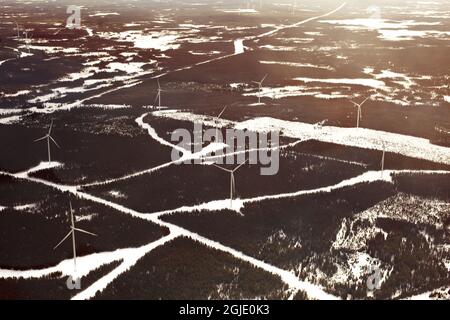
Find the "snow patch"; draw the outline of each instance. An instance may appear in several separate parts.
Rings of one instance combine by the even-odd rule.
[[[17,176],[24,178],[30,175],[30,174],[44,170],[58,168],[62,168],[64,165],[62,163],[53,161],[54,162],[42,162],[38,165],[29,169],[28,170],[17,174]]]

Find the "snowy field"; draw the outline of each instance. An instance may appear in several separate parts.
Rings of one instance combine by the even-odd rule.
[[[450,4],[444,1],[375,1],[369,5],[358,1],[199,1],[111,1],[107,4],[81,0],[81,26],[77,29],[65,28],[67,2],[5,0],[0,5],[0,239],[0,299],[329,299],[448,299],[450,291],[450,33]],[[255,149],[279,154],[280,171],[274,176],[260,176],[260,166],[247,163],[233,175],[230,200],[230,175],[212,165],[228,142],[216,140],[193,151],[170,139],[176,129],[191,131],[198,125],[221,132],[231,129],[262,134],[280,132],[280,146]],[[80,279],[80,287],[69,288],[68,279]],[[178,161],[170,157],[174,149],[181,155]],[[182,164],[201,160],[201,164]]]

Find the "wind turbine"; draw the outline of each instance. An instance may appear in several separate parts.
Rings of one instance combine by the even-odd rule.
[[[165,91],[163,89],[162,91],[160,84],[159,79],[157,79],[158,88],[156,97],[155,100],[155,104],[157,100],[158,102],[159,109],[161,106],[161,93]]]
[[[15,21],[17,33],[17,38],[15,38],[19,41],[21,39],[20,28],[19,24],[16,22]],[[17,51],[17,58],[20,59],[21,55],[21,54],[20,50],[14,48],[10,48],[13,49],[15,51]]]
[[[314,124],[314,128],[320,130],[322,129],[324,125],[328,122],[328,119],[324,119],[326,120],[323,120]]]
[[[28,53],[30,53],[30,47],[29,47],[31,40],[33,36],[32,34],[30,38],[28,37],[28,33],[25,29],[24,33],[25,37],[25,42]]]
[[[74,265],[74,269],[76,273],[76,242],[75,235],[76,231],[88,234],[94,236],[98,236],[95,234],[75,227],[75,223],[72,206],[71,201],[70,203],[70,208],[71,224],[69,233],[53,248],[53,250],[57,249],[69,236],[72,236],[73,253]]]
[[[230,173],[230,208],[232,208],[233,200],[233,198],[236,192],[235,181],[234,173],[244,165],[248,160],[245,161],[234,169],[232,170],[226,169],[222,167],[215,164],[213,164],[213,165],[222,170],[226,172]]]
[[[15,25],[16,23],[17,35],[17,39],[20,39],[21,38],[20,33],[20,28],[18,23],[16,21]]]
[[[261,100],[262,86],[263,82],[264,82],[268,75],[266,74],[260,82],[255,81],[251,81],[254,83],[258,85],[258,89],[259,93],[258,94],[258,104],[261,104]]]
[[[60,147],[58,144],[51,135],[51,133],[53,125],[53,121],[52,119],[51,124],[48,132],[45,136],[34,141],[35,142],[41,141],[46,139],[47,140],[48,154],[48,161],[50,164],[51,160],[51,154],[50,141],[52,141],[59,149]]]
[[[351,101],[357,108],[357,128],[361,127],[360,126],[360,121],[362,118],[362,107],[365,103],[370,97],[367,97],[363,102],[359,104],[353,101]]]

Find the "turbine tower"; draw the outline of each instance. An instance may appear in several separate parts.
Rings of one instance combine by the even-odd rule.
[[[53,248],[53,250],[57,249],[69,236],[72,236],[73,255],[74,265],[74,269],[76,273],[76,242],[75,235],[76,231],[88,234],[93,236],[97,236],[96,234],[86,231],[82,229],[77,228],[76,229],[74,216],[71,202],[69,202],[70,204],[70,211],[71,221],[70,230],[68,234]]]
[[[215,164],[213,164],[213,165],[222,170],[226,172],[230,173],[230,208],[232,208],[233,203],[233,199],[236,193],[235,178],[234,173],[242,167],[248,160],[245,161],[234,169],[232,170],[226,169],[222,167]]]
[[[158,106],[160,109],[161,105],[161,93],[165,91],[163,89],[162,91],[160,84],[159,79],[157,79],[158,88],[157,90],[157,94],[155,100],[155,104],[157,100],[158,102]]]
[[[50,141],[54,143],[59,149],[60,147],[58,144],[51,135],[51,133],[53,125],[53,121],[52,119],[50,127],[47,134],[43,137],[35,140],[34,142],[36,142],[41,141],[46,139],[47,140],[48,156],[48,161],[50,164],[51,160],[51,152]]]
[[[260,82],[254,81],[252,82],[258,85],[258,104],[261,104],[262,85],[265,80],[266,79],[268,75],[266,74]]]
[[[361,127],[360,126],[360,121],[362,118],[362,107],[367,101],[370,97],[367,97],[363,102],[359,104],[353,101],[351,101],[357,108],[357,128]]]

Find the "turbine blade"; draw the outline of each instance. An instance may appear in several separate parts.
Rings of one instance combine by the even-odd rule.
[[[263,78],[260,83],[262,84],[266,79],[268,76],[268,74],[266,74]]]
[[[82,229],[77,228],[73,228],[73,230],[88,234],[94,236],[98,236],[98,235],[84,230]]]
[[[44,136],[44,137],[34,140],[34,142],[42,141],[43,140],[47,138],[49,136]]]
[[[158,88],[161,89],[160,82],[159,83],[159,78],[157,78],[157,80]]]
[[[52,119],[51,123],[48,133],[48,135],[50,135],[52,130],[53,125],[53,121]]]
[[[233,170],[231,171],[234,172],[235,172],[245,164],[248,162],[248,159],[246,160],[241,164]]]
[[[52,249],[54,250],[60,246],[72,233],[73,231],[72,229],[60,242]]]
[[[367,97],[360,105],[361,106],[367,102],[370,98],[371,97]]]
[[[154,103],[156,103],[160,95],[160,94],[159,90],[154,101]]]
[[[58,148],[60,148],[59,144],[52,138],[54,137],[49,136],[49,137]]]
[[[70,209],[71,226],[73,232],[73,228],[75,228],[75,221],[73,213],[73,209],[72,206],[71,201],[69,201]]]
[[[360,107],[358,106],[360,105],[355,102],[350,100],[351,103],[358,107]]]
[[[232,171],[219,166],[215,164],[212,165],[224,171],[231,173]]]
[[[217,117],[217,118],[221,118],[221,117],[228,107],[229,106],[225,106],[218,116]]]

